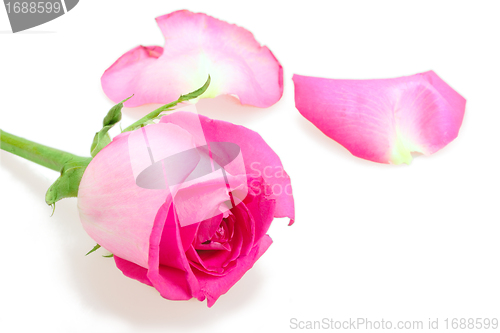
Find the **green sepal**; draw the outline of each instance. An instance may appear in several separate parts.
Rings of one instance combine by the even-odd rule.
[[[108,254],[110,255],[102,255],[102,257],[107,258],[111,258],[115,256],[112,254]]]
[[[86,256],[94,252],[100,248],[101,246],[98,244],[96,244],[89,252],[84,255]]]
[[[192,92],[185,95],[181,95],[176,101],[166,104],[153,111],[136,122],[124,129],[122,133],[134,130],[142,127],[150,123],[154,120],[159,117],[161,113],[167,111],[171,111],[173,107],[182,102],[197,98],[203,94],[207,89],[210,84],[211,79],[209,75],[207,80],[203,86],[195,91]]]
[[[103,121],[103,127],[100,131],[95,134],[91,148],[91,156],[94,157],[107,145],[112,141],[108,133],[111,128],[121,120],[122,116],[122,110],[124,102],[134,96],[132,95],[112,107],[104,118]]]
[[[92,145],[91,146],[91,156],[94,157],[99,152],[107,145],[111,142],[111,139],[108,133],[108,132],[113,126],[114,125],[110,125],[103,127],[100,131],[95,134]]]
[[[77,197],[80,182],[86,168],[90,162],[92,158],[75,158],[64,165],[61,171],[61,175],[49,188],[44,199],[48,205],[54,205],[58,201],[64,198]]]

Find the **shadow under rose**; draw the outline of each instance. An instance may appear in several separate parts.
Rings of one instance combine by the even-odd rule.
[[[44,202],[44,197],[47,190],[50,186],[57,178],[58,174],[54,171],[54,179],[52,181],[43,176],[41,172],[44,168],[40,166],[30,165],[29,162],[24,162],[22,158],[1,150],[0,153],[0,164],[2,168],[10,173],[13,178],[18,178],[23,180],[21,183],[29,189],[34,194],[41,197],[42,202]]]
[[[261,279],[261,275],[258,269],[258,265],[246,273],[244,277],[224,295],[223,294],[212,308],[207,308],[206,301],[200,302],[194,299],[187,301],[172,301],[162,298],[155,289],[125,276],[116,268],[113,260],[101,257],[106,251],[99,251],[91,255],[84,257],[81,251],[73,250],[66,255],[73,281],[87,307],[101,314],[118,317],[136,328],[159,328],[182,329],[186,330],[203,327],[207,327],[210,323],[215,322],[244,309],[247,304],[258,295],[258,291]]]

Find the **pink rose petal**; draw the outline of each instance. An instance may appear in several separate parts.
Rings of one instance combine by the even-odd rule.
[[[125,133],[114,138],[113,142],[104,148],[100,153],[95,156],[87,168],[81,181],[78,194],[78,205],[81,221],[86,232],[99,244],[106,244],[106,249],[119,257],[137,264],[143,267],[148,267],[149,238],[157,212],[164,202],[169,190],[150,190],[137,186],[132,173],[133,165],[131,155],[139,155],[146,151],[143,147],[130,145],[129,136],[142,135],[141,131],[134,131]],[[145,127],[145,131],[154,133],[154,138],[159,142],[170,142],[162,149],[169,151],[180,151],[193,147],[191,135],[183,129],[176,125],[169,123],[167,128],[158,124]],[[150,162],[148,155],[145,161]]]
[[[202,293],[207,296],[207,304],[209,308],[214,304],[221,295],[226,293],[235,283],[239,281],[242,277],[264,253],[272,243],[271,239],[268,235],[264,235],[260,241],[256,244],[248,255],[238,258],[236,262],[236,267],[227,274],[225,275],[223,279],[197,271],[194,272],[199,281]]]
[[[197,145],[202,145],[205,141],[224,142],[232,142],[238,144],[241,149],[242,154],[246,171],[249,176],[255,178],[262,177],[268,185],[267,190],[268,194],[274,196],[276,200],[276,204],[274,217],[289,217],[291,225],[295,219],[294,210],[294,203],[290,178],[283,168],[281,161],[277,154],[269,147],[259,134],[247,128],[223,121],[210,119],[204,116],[186,112],[176,112],[167,115],[161,118],[160,123],[172,123],[178,125],[193,135]],[[200,121],[203,129],[203,133],[199,134],[197,127]]]
[[[128,277],[150,286],[154,286],[153,285],[147,276],[148,270],[145,268],[136,264],[121,258],[116,255],[113,256],[116,266],[122,271],[124,275]]]
[[[295,104],[300,113],[328,136],[346,148],[355,156],[377,162],[394,164],[411,163],[413,151],[428,155],[437,151],[457,137],[465,111],[466,100],[431,71],[411,76],[389,79],[363,80],[336,80],[294,75],[293,79],[295,86]]]
[[[186,300],[199,295],[199,284],[191,269],[185,254],[180,233],[180,225],[176,215],[171,197],[170,196],[158,212],[150,238],[149,267],[147,275],[152,284],[160,293],[164,297],[173,300]]]
[[[219,226],[222,221],[223,215],[219,214],[220,215],[215,216],[200,223],[198,229],[197,234],[197,238],[194,243],[195,246],[201,246],[203,247],[202,243],[203,243],[210,239],[215,233],[219,227]]]
[[[133,98],[126,102],[124,106],[131,107],[149,103],[169,103],[187,92],[196,90],[203,85],[209,74],[212,79],[210,87],[201,97],[208,98],[223,94],[236,95],[242,104],[247,104],[259,107],[269,107],[281,98],[283,91],[283,78],[282,67],[269,49],[259,44],[250,32],[245,29],[214,18],[204,14],[181,10],[155,18],[165,38],[164,48],[156,46],[139,46],[122,55],[111,67],[106,70],[101,79],[103,90],[109,98],[116,102],[134,94]]]
[[[257,243],[267,232],[274,218],[273,213],[275,211],[276,201],[259,194],[271,191],[264,187],[259,180],[251,179],[250,181],[254,186],[245,199],[246,208],[251,212],[251,215],[254,220],[255,230],[254,243]]]

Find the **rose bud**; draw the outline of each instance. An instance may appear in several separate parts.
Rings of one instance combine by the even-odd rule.
[[[187,112],[179,111],[162,117],[159,124],[152,124],[117,136],[96,155],[87,167],[80,184],[78,194],[78,206],[83,227],[93,239],[113,254],[116,265],[125,275],[157,289],[162,297],[173,300],[207,299],[209,308],[223,294],[227,292],[254,264],[273,242],[266,233],[274,217],[288,217],[293,224],[294,206],[289,177],[283,169],[280,159],[258,134],[244,127]],[[263,172],[271,168],[277,172]]]

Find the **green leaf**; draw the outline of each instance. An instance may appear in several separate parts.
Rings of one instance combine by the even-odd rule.
[[[110,255],[102,255],[102,257],[109,258],[111,258],[115,256],[112,254],[108,254]]]
[[[56,202],[64,198],[77,197],[80,182],[86,168],[90,162],[92,158],[76,158],[69,161],[62,168],[60,177],[50,186],[45,196],[45,200],[48,205],[55,205]]]
[[[122,117],[122,113],[123,103],[129,99],[134,96],[132,95],[114,106],[110,109],[106,115],[103,120],[103,127],[100,131],[95,134],[91,148],[91,156],[94,157],[107,145],[112,141],[108,133],[108,132],[114,125],[120,121]]]
[[[99,244],[97,244],[86,254],[84,255],[86,256],[94,252],[101,247]]]
[[[171,111],[173,107],[182,102],[190,100],[198,97],[202,95],[207,89],[210,84],[211,79],[209,75],[207,80],[203,86],[195,91],[192,92],[185,95],[181,95],[178,100],[164,105],[153,111],[136,122],[124,129],[122,133],[134,130],[142,127],[147,124],[151,121],[160,116],[161,113],[167,111]]]

